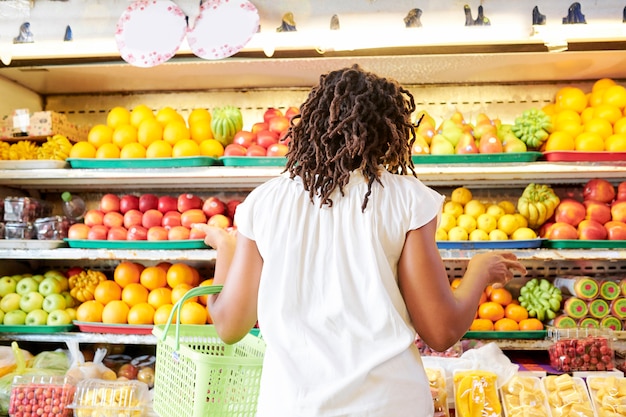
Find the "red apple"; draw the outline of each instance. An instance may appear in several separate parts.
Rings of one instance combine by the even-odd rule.
[[[109,228],[114,227],[118,227],[123,226],[124,220],[124,215],[117,211],[112,211],[104,214],[103,219],[103,224]]]
[[[95,225],[90,227],[90,229],[88,233],[87,239],[92,240],[107,240],[108,228],[102,224],[98,224],[100,225]]]
[[[181,213],[176,210],[172,210],[165,213],[162,220],[161,225],[166,228],[169,228],[182,225],[181,224]]]
[[[128,231],[127,236],[127,240],[147,240],[147,229],[144,227],[140,225],[134,225],[127,229],[129,230]]]
[[[75,223],[70,226],[68,230],[68,239],[79,240],[83,240],[88,238],[88,234],[91,227],[83,223]]]
[[[288,146],[291,140],[291,136],[287,136],[289,131],[287,130],[282,132],[281,132],[279,136],[279,142],[277,142],[285,145]]]
[[[615,221],[613,220],[603,224],[607,231],[607,240],[626,240],[626,223],[619,221]]]
[[[158,199],[157,210],[164,214],[169,211],[172,211],[177,210],[177,203],[178,201],[176,197],[166,195],[164,196],[160,196]]]
[[[189,233],[189,237],[188,239],[192,240],[196,240],[200,239],[203,240],[206,236],[205,232],[199,229],[195,228],[191,228]]]
[[[124,214],[124,219],[123,226],[129,229],[131,226],[140,225],[142,224],[143,213],[139,210],[137,209],[132,209],[130,210]]]
[[[247,151],[247,148],[241,145],[233,143],[231,143],[226,146],[224,150],[224,156],[245,156]]]
[[[263,116],[263,120],[264,122],[269,124],[269,121],[273,118],[279,116],[283,117],[283,113],[278,109],[271,107],[264,112]]]
[[[605,227],[600,223],[596,221],[584,219],[578,225],[578,236],[579,240],[607,240],[607,231]]]
[[[264,130],[257,133],[257,144],[267,149],[271,144],[278,143],[279,139],[279,134],[275,132],[268,130]]]
[[[269,129],[269,125],[267,123],[263,122],[257,122],[252,125],[251,130],[252,133],[256,134],[260,131]]]
[[[247,148],[254,143],[255,143],[256,139],[256,134],[252,132],[243,130],[242,130],[234,134],[233,138],[232,143],[238,144]]]
[[[619,201],[626,201],[626,181],[622,181],[617,187],[617,191],[616,200]]]
[[[587,182],[583,188],[583,200],[594,200],[606,203],[609,203],[614,200],[616,194],[615,191],[615,187],[611,183],[606,180],[602,179],[592,179]]]
[[[103,224],[104,214],[105,213],[98,209],[89,209],[85,214],[84,218],[84,222],[86,225],[91,227],[97,225],[101,225]]]
[[[485,132],[481,138],[478,145],[478,152],[484,154],[503,153],[503,148],[502,143],[495,133],[491,132]]]
[[[618,201],[614,203],[613,203],[611,207],[611,212],[612,220],[624,222],[626,223],[626,201]]]
[[[611,209],[609,205],[605,203],[593,200],[586,200],[582,203],[586,206],[586,219],[593,220],[603,224],[611,220]]]
[[[136,379],[138,372],[138,368],[131,364],[131,363],[128,363],[121,365],[117,372],[117,376],[127,378],[128,380],[132,380]]]
[[[586,217],[586,207],[580,202],[576,200],[569,198],[565,198],[560,202],[555,211],[554,217],[556,222],[563,222],[568,223],[575,227]]]
[[[266,148],[263,147],[257,144],[251,144],[247,149],[246,156],[266,156],[267,152]]]
[[[104,195],[101,199],[100,204],[100,210],[104,213],[112,212],[116,212],[120,211],[120,199],[117,195],[110,193]]]
[[[190,228],[193,223],[207,223],[207,217],[204,212],[200,209],[190,209],[182,212],[181,217],[181,225],[185,227]]]
[[[177,205],[177,210],[182,213],[189,210],[196,209],[201,209],[203,205],[203,200],[198,196],[194,194],[190,193],[185,193],[180,195],[179,194]]]
[[[542,238],[547,238],[549,228],[554,224],[554,221],[548,221],[541,225],[538,231],[538,235]]]
[[[568,223],[560,222],[556,222],[551,225],[548,229],[546,233],[546,238],[552,240],[573,240],[578,239],[578,231],[575,227]]]
[[[125,227],[121,226],[114,226],[109,228],[107,235],[107,240],[127,240],[127,230]]]
[[[270,157],[275,157],[284,156],[286,155],[288,151],[288,147],[286,144],[282,143],[271,144],[267,149],[267,156]]]
[[[225,229],[231,225],[231,223],[230,219],[226,216],[222,214],[216,214],[208,219],[207,224],[211,226],[217,227]]]
[[[216,214],[223,214],[226,212],[227,208],[226,204],[221,200],[218,197],[212,196],[205,200],[203,205],[202,210],[207,217],[208,218]]]
[[[119,211],[123,214],[131,210],[139,210],[139,196],[128,194],[121,197]]]
[[[162,226],[153,226],[148,229],[147,234],[147,240],[150,241],[157,241],[168,240],[168,229]]]
[[[145,212],[151,209],[158,209],[158,198],[156,195],[147,193],[149,194],[142,194],[139,199],[139,209],[141,212]]]
[[[168,231],[168,240],[188,240],[190,235],[190,229],[184,226],[177,226],[170,228]]]
[[[276,116],[272,118],[271,118],[268,123],[269,129],[270,131],[278,133],[286,131],[289,127],[290,123],[288,118],[284,116]]]
[[[227,202],[227,213],[226,213],[231,219],[234,218],[235,213],[238,205],[242,203],[241,202],[240,200],[235,199]]]
[[[156,209],[151,209],[143,213],[141,225],[147,229],[156,226],[161,226],[164,215],[163,213]]]
[[[71,267],[67,270],[65,274],[67,278],[69,278],[80,273],[84,271],[85,269],[81,267],[75,266],[76,267]]]
[[[290,121],[293,117],[294,116],[300,114],[300,109],[297,107],[291,106],[290,108],[289,106],[285,112],[285,117],[287,117]]]

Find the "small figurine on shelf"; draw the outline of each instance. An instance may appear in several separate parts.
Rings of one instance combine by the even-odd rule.
[[[626,23],[626,7],[624,7],[623,12],[623,18],[622,22],[625,23]]]
[[[73,40],[73,36],[71,27],[68,25],[67,24],[66,28],[63,41],[71,41]]]
[[[535,25],[545,25],[546,23],[546,16],[540,13],[540,12],[537,5],[533,8],[532,15],[532,24]]]
[[[18,36],[14,38],[14,43],[30,43],[34,42],[33,35],[30,29],[30,23],[28,22],[24,22],[20,27],[19,33]]]
[[[465,22],[465,26],[490,26],[491,24],[488,18],[484,16],[483,6],[479,4],[478,11],[478,15],[476,19],[473,19],[472,16],[471,9],[469,5],[465,4],[464,6]]]
[[[405,27],[407,28],[422,27],[421,19],[422,11],[422,10],[418,8],[415,8],[410,10],[404,19]]]
[[[564,17],[562,23],[565,24],[587,24],[585,16],[582,12],[582,8],[580,2],[572,3],[568,9],[568,13],[566,17]]]
[[[335,14],[331,17],[330,24],[330,30],[339,30],[340,28],[340,24],[339,19],[337,14]]]
[[[288,12],[283,15],[282,19],[281,24],[276,30],[278,32],[286,32],[295,31],[297,30],[293,14],[294,13]]]

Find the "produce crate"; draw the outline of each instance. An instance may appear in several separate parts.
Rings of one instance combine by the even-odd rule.
[[[63,114],[51,111],[38,111],[27,115],[28,122],[21,127],[24,130],[22,135],[15,135],[15,127],[13,121],[14,115],[10,116],[4,116],[0,124],[0,138],[6,141],[29,140],[44,140],[48,137],[57,134],[63,135],[73,142],[83,141],[87,140],[90,127],[86,126],[79,126],[69,121],[67,117]]]

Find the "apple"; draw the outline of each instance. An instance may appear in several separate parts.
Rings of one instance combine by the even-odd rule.
[[[224,156],[245,156],[247,152],[247,148],[241,145],[232,143],[226,146],[224,150]]]
[[[7,294],[16,292],[15,289],[16,291],[17,280],[10,276],[3,276],[0,280],[0,298],[6,296]]]
[[[568,223],[575,227],[586,217],[587,212],[586,208],[583,203],[580,202],[571,198],[566,198],[561,201],[554,212],[555,221],[559,223],[562,222]]]
[[[617,187],[616,200],[617,201],[626,201],[626,181],[622,181]]]
[[[270,157],[275,157],[284,156],[287,154],[288,150],[289,149],[287,145],[283,143],[277,143],[270,145],[267,149],[267,156]]]
[[[49,313],[46,324],[52,326],[63,326],[68,325],[72,323],[72,317],[69,311],[60,309],[54,310]]]
[[[158,198],[156,195],[149,193],[145,194],[142,194],[139,198],[139,211],[144,212],[145,212],[151,209],[158,209]]]
[[[0,309],[6,313],[11,311],[20,309],[20,303],[22,296],[17,293],[9,293],[0,300]]]
[[[278,143],[279,139],[279,134],[275,132],[268,130],[264,130],[257,133],[257,144],[267,149],[272,144]]]
[[[38,291],[39,283],[31,277],[27,277],[18,281],[16,285],[16,293],[22,296],[29,293]]]
[[[3,322],[4,325],[25,325],[26,318],[27,314],[26,312],[22,310],[17,309],[10,311],[6,312]]]
[[[555,222],[550,226],[546,232],[546,238],[552,240],[573,240],[578,239],[578,230],[574,226],[569,223],[561,222]]]
[[[136,209],[132,209],[130,210],[124,214],[124,219],[123,226],[128,230],[131,226],[140,225],[142,224],[143,214],[144,213],[139,210]]]
[[[611,212],[612,220],[620,221],[626,223],[626,201],[615,201],[611,206]]]
[[[270,131],[278,133],[286,131],[289,127],[290,126],[290,122],[288,118],[284,116],[275,116],[268,121],[268,126]]]
[[[612,219],[611,213],[611,209],[609,205],[605,203],[593,200],[586,200],[582,202],[586,208],[586,219],[594,220],[602,224],[606,223]]]
[[[614,200],[616,194],[615,188],[611,183],[606,180],[602,179],[591,179],[584,185],[583,190],[583,200],[593,200],[602,202],[609,203]]]
[[[271,107],[264,111],[263,118],[264,123],[268,123],[269,125],[269,122],[272,118],[280,116],[282,117],[283,113],[278,109]]]
[[[257,122],[252,125],[251,130],[250,128],[251,133],[257,134],[260,131],[265,130],[269,130],[269,126],[268,123],[262,122]]]
[[[171,227],[168,231],[168,240],[188,240],[190,236],[190,229],[187,227],[180,225],[182,226],[177,226]]]
[[[227,207],[225,203],[217,197],[211,196],[206,199],[203,204],[202,210],[206,216],[208,218],[216,214],[223,214],[227,211]]]
[[[288,107],[284,115],[290,120],[296,115],[300,114],[300,110],[298,107],[292,106],[290,107]]]
[[[216,214],[208,219],[207,224],[211,226],[218,227],[224,229],[230,226],[231,226],[231,222],[229,218],[226,216],[222,214]]]
[[[267,152],[266,148],[263,147],[257,144],[251,144],[247,149],[246,156],[250,156],[257,157],[262,156],[260,157],[266,156]]]
[[[72,267],[67,270],[65,274],[68,278],[81,273],[82,272],[84,272],[84,268],[75,266],[77,267]]]
[[[227,214],[231,219],[234,218],[237,206],[241,204],[241,200],[235,199],[234,199],[227,202]]]
[[[548,221],[545,222],[545,223],[541,225],[537,233],[541,238],[547,238],[547,234],[549,229],[554,223],[553,219]]]
[[[154,226],[161,226],[162,219],[164,215],[162,212],[157,209],[149,209],[143,213],[141,225],[147,229]]]
[[[194,194],[190,193],[186,193],[178,195],[177,206],[177,210],[182,213],[188,210],[195,209],[201,209],[203,204],[203,200],[198,196]]]
[[[150,366],[145,366],[140,368],[139,369],[136,378],[137,380],[142,382],[146,384],[150,388],[154,387],[155,375],[155,369]]]
[[[108,231],[107,235],[106,240],[113,241],[120,241],[127,240],[127,229],[123,226],[112,226]]]
[[[147,240],[150,241],[157,241],[168,240],[168,229],[162,226],[158,225],[159,226],[153,226],[148,229],[147,234]]]
[[[581,240],[606,240],[608,234],[606,228],[600,223],[596,221],[592,220],[584,219],[579,223],[577,227],[578,231],[578,238]]]
[[[31,276],[31,278],[32,278],[40,284],[46,277],[44,275],[40,274],[36,274]]]
[[[52,277],[48,277],[41,282],[38,287],[38,292],[44,296],[44,297],[51,294],[60,294],[63,290],[61,283],[56,278]]]
[[[502,143],[495,133],[491,132],[485,132],[481,138],[478,145],[478,152],[482,154],[486,154],[503,153],[503,148]]]
[[[136,379],[138,371],[138,368],[130,363],[126,363],[122,365],[121,365],[118,370],[117,372],[117,376],[120,377],[126,378],[130,380],[132,380]]]
[[[44,275],[44,279],[49,277],[55,279],[60,283],[62,292],[63,291],[65,291],[69,290],[69,280],[67,276],[61,272],[57,271],[47,271]]]
[[[108,227],[107,227],[103,225],[95,225],[91,227],[87,237],[88,240],[105,240],[107,239],[108,231]]]
[[[170,228],[175,226],[179,226],[182,224],[181,221],[181,214],[180,212],[176,210],[172,210],[165,213],[162,220],[161,225],[166,228]]]
[[[619,221],[612,220],[604,224],[607,231],[607,240],[626,240],[626,223]]]
[[[165,195],[158,198],[158,203],[157,210],[164,214],[170,211],[177,211],[177,202],[178,202],[177,198],[169,195]]]
[[[181,215],[181,225],[188,228],[191,228],[191,225],[195,223],[207,223],[207,217],[205,213],[204,213],[202,209],[191,209],[184,211]]]
[[[69,226],[68,233],[68,239],[77,240],[83,240],[87,239],[90,228],[91,227],[83,223],[75,223]]]
[[[66,308],[70,308],[75,306],[76,304],[76,302],[74,298],[69,291],[64,291],[60,294],[65,298],[66,304]]]
[[[114,212],[120,212],[120,199],[117,195],[110,193],[103,195],[100,201],[100,209],[103,213]]]
[[[131,194],[127,194],[120,198],[120,204],[119,211],[122,215],[131,210],[139,210],[139,197]]]
[[[25,325],[37,326],[46,325],[48,316],[48,312],[42,309],[36,309],[27,313],[25,319]]]
[[[98,209],[90,209],[85,213],[84,220],[84,224],[88,226],[101,225],[103,224],[104,214],[105,213]]]
[[[66,299],[62,294],[58,293],[53,293],[44,297],[43,304],[42,308],[47,312],[50,313],[55,310],[64,310],[67,306]]]
[[[108,228],[117,227],[123,226],[124,222],[124,215],[119,212],[116,211],[112,212],[108,212],[104,214],[103,221],[103,225],[107,226]]]
[[[77,314],[76,308],[73,307],[69,307],[65,309],[65,311],[68,315],[70,317],[70,321],[75,320],[76,320]],[[54,311],[53,312],[54,314]]]
[[[129,228],[128,229],[127,236],[127,240],[135,241],[140,240],[147,240],[147,230],[144,226],[140,225],[134,225]]]
[[[238,144],[247,148],[251,145],[256,142],[256,134],[250,131],[242,130],[234,134],[233,138],[232,143]]]
[[[35,290],[24,295],[22,295],[19,304],[19,308],[27,313],[34,310],[43,308],[44,296]]]
[[[189,232],[189,236],[188,239],[191,240],[202,240],[206,237],[206,233],[203,231],[197,228],[191,228]]]

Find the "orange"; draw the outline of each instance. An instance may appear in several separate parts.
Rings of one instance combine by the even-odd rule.
[[[594,107],[587,107],[581,114],[581,123],[585,123],[594,117]]]
[[[172,151],[172,157],[200,156],[200,148],[197,142],[191,139],[181,139],[176,142],[173,146]]]
[[[624,133],[617,133],[606,138],[605,143],[605,150],[609,152],[626,152],[626,132]]]
[[[156,140],[148,145],[146,152],[146,158],[157,158],[172,157],[172,145],[167,142],[163,140]]]
[[[76,312],[76,320],[80,321],[89,322],[102,322],[102,314],[104,307],[104,305],[98,301],[94,300],[90,300],[82,303],[77,307]]]
[[[119,300],[113,300],[104,306],[102,313],[102,322],[112,324],[127,324],[127,319],[128,313],[130,309],[128,305],[123,301]]]
[[[593,118],[597,118],[604,119],[613,124],[622,117],[623,117],[621,109],[615,105],[602,103],[598,105],[593,108]]]
[[[553,131],[549,136],[545,144],[545,151],[571,151],[575,149],[575,145],[574,136],[573,136],[565,131]]]
[[[452,289],[455,289],[459,286],[461,282],[461,278],[455,278],[451,281],[450,285]]]
[[[542,111],[546,114],[550,116],[554,115],[556,112],[556,107],[554,103],[550,103],[542,107]]]
[[[169,303],[170,304],[164,304],[156,309],[154,314],[153,321],[155,325],[166,324],[173,307],[173,304]],[[171,323],[175,323],[176,315],[172,317]]]
[[[199,144],[205,140],[212,139],[214,136],[211,128],[211,124],[210,120],[200,120],[189,124],[190,138]]]
[[[200,272],[195,267],[191,266],[190,266],[192,274],[193,274],[193,279],[191,285],[194,286],[198,286],[200,283],[202,279],[201,280]]]
[[[99,159],[112,159],[119,158],[120,154],[120,148],[116,145],[112,143],[105,143],[97,149],[95,157]]]
[[[517,322],[515,320],[508,318],[505,317],[498,320],[494,323],[494,330],[499,331],[514,331],[519,330],[519,326]]]
[[[210,278],[203,281],[198,285],[201,286],[208,286],[213,285],[214,278]],[[198,301],[202,304],[206,306],[208,302],[208,295],[202,295],[201,297],[200,295]]]
[[[180,324],[207,324],[208,315],[206,307],[202,305],[196,301],[185,302],[181,307],[180,314]]]
[[[163,269],[166,273],[172,265],[172,263],[165,261],[161,261],[163,262],[159,262],[156,266]]]
[[[149,292],[147,302],[151,305],[156,309],[163,305],[167,304],[171,304],[171,298],[172,290],[167,287],[163,287],[159,288],[155,288]]]
[[[146,302],[142,302],[131,306],[128,315],[128,324],[137,325],[148,325],[153,324],[153,322],[155,311],[154,307]]]
[[[194,281],[194,273],[191,266],[183,263],[174,263],[168,268],[166,276],[166,280],[168,285],[173,289],[178,285],[182,283],[192,285]]]
[[[497,303],[503,306],[506,306],[511,303],[512,299],[512,294],[505,288],[493,288],[489,296],[489,300]]]
[[[153,119],[151,120],[155,120],[154,114],[151,108],[144,104],[136,105],[131,111],[130,118],[130,124],[137,128],[140,126],[143,121]]]
[[[125,125],[130,125],[131,119],[131,112],[127,109],[121,106],[117,106],[108,111],[107,117],[107,125],[113,129],[115,129],[120,126]]]
[[[597,133],[593,132],[583,132],[575,138],[575,150],[578,151],[590,152],[599,151],[605,151],[604,141],[603,137]]]
[[[137,128],[129,124],[125,125],[121,125],[114,129],[112,138],[112,142],[116,145],[121,149],[123,149],[125,145],[137,142]]]
[[[111,143],[113,135],[114,129],[109,126],[102,124],[97,124],[91,128],[88,134],[87,141],[93,145],[97,148],[101,146],[106,143]]]
[[[100,302],[105,305],[112,301],[121,299],[121,295],[122,289],[115,281],[111,280],[107,280],[99,282],[94,291],[94,299]]]
[[[603,90],[599,90],[601,91],[596,91],[588,94],[588,106],[593,107],[602,104],[603,100]]]
[[[149,290],[153,290],[159,288],[165,287],[167,284],[166,272],[162,269],[156,266],[146,267],[141,273],[140,278],[140,283]]]
[[[489,331],[494,329],[494,325],[492,321],[488,319],[479,318],[475,318],[477,319],[474,319],[469,329],[469,330],[474,331]]]
[[[594,118],[590,120],[583,125],[583,131],[586,132],[598,133],[603,139],[609,136],[613,133],[613,128],[612,123],[607,120],[599,118],[594,117]]]
[[[579,121],[568,119],[564,119],[555,123],[553,126],[552,132],[564,132],[569,134],[575,136],[583,131],[583,124]]]
[[[581,114],[573,110],[569,109],[564,109],[557,113],[553,117],[553,126],[555,130],[558,130],[559,123],[566,122],[572,122],[580,124],[581,122]]]
[[[522,320],[528,319],[528,312],[526,308],[518,304],[510,303],[505,308],[505,317],[514,320],[518,323]]]
[[[489,297],[493,291],[493,286],[491,285],[487,285],[484,290],[484,293]]]
[[[564,110],[573,110],[580,113],[587,107],[588,99],[585,93],[579,88],[570,86],[566,86],[558,90],[555,96],[555,103],[557,110],[561,111]]]
[[[137,142],[136,142],[126,144],[121,150],[120,153],[120,158],[124,159],[139,158],[146,158],[146,148]]]
[[[157,121],[153,118],[149,118],[142,121],[137,128],[137,141],[142,145],[147,148],[154,142],[158,141],[162,139],[163,129],[162,125]]]
[[[194,108],[189,115],[187,121],[190,127],[200,121],[208,122],[210,124],[212,118],[211,114],[209,110],[205,108]]]
[[[177,121],[185,123],[185,119],[174,109],[168,106],[169,107],[164,107],[158,110],[155,116],[158,121],[164,126],[171,121]]]
[[[479,305],[478,314],[479,318],[489,319],[494,322],[504,317],[504,308],[501,304],[491,301],[486,302]]]
[[[626,88],[621,85],[617,84],[608,87],[603,90],[602,97],[602,103],[614,106],[620,109],[624,109],[626,106]]]
[[[173,120],[164,125],[163,132],[163,140],[169,143],[173,146],[179,141],[187,139],[190,139],[190,133],[188,128],[185,122],[181,121]]]
[[[171,303],[174,304],[182,298],[189,290],[193,288],[190,284],[181,283],[172,288],[171,297]],[[198,297],[192,297],[187,300],[188,301],[198,301]]]
[[[535,318],[530,318],[522,320],[519,323],[519,330],[542,330],[545,328],[544,327],[543,323],[539,320]]]
[[[592,92],[602,91],[603,90],[611,86],[616,85],[616,83],[613,79],[609,78],[602,78],[595,81],[592,87]]]
[[[202,141],[199,146],[200,150],[200,155],[218,158],[224,155],[224,146],[220,142],[215,139],[208,139]]]
[[[114,281],[122,288],[126,287],[129,283],[139,283],[141,273],[144,268],[143,265],[134,262],[128,261],[124,261],[117,265],[114,271]]]
[[[139,283],[131,283],[126,286],[122,289],[121,299],[127,303],[131,308],[136,305],[142,303],[147,303],[149,291],[148,289]]]
[[[78,142],[73,145],[70,151],[69,156],[71,158],[95,158],[96,156],[97,149],[91,142]]]
[[[613,124],[613,132],[616,134],[622,133],[626,133],[626,116],[623,116]]]
[[[481,294],[479,302],[479,305],[485,302],[489,301],[489,298],[486,292],[484,290]]]

